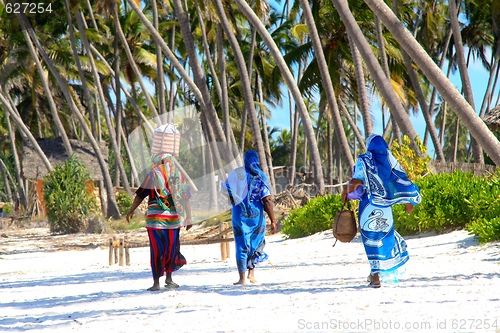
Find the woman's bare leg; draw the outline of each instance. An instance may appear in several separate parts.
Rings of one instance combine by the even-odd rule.
[[[239,281],[238,281],[232,284],[235,285],[246,285],[245,272],[241,273],[239,273]]]
[[[257,281],[254,276],[254,269],[249,269],[247,278],[248,278],[251,283],[257,283]]]
[[[161,289],[159,282],[159,278],[154,278],[154,282],[153,286],[147,289],[149,291],[157,291]]]

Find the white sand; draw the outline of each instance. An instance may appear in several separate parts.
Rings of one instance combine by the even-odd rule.
[[[496,243],[481,246],[463,230],[447,234],[407,239],[410,256],[405,277],[396,285],[385,285],[379,289],[366,288],[369,268],[359,236],[350,244],[338,243],[333,249],[331,232],[326,232],[296,240],[283,240],[282,235],[268,236],[266,250],[277,270],[268,263],[262,264],[255,272],[260,284],[245,286],[232,286],[238,275],[233,257],[221,263],[219,245],[183,246],[181,250],[189,263],[173,275],[181,288],[151,293],[145,290],[152,284],[149,262],[149,250],[145,248],[131,250],[131,267],[107,266],[108,250],[97,249],[81,251],[41,252],[2,255],[0,261],[0,331],[12,331],[159,332],[198,332],[245,331],[258,332],[381,331],[412,331],[416,332],[455,331],[469,332],[473,331],[500,332],[500,244]]]

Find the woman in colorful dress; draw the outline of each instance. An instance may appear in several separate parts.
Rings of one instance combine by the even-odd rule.
[[[264,211],[267,213],[271,221],[271,231],[273,235],[276,231],[276,227],[273,210],[273,202],[269,185],[267,178],[260,168],[258,156],[254,150],[248,150],[244,156],[244,167],[237,168],[230,174],[225,182],[221,182],[221,190],[229,199],[232,206],[232,226],[234,235],[236,251],[236,261],[239,274],[239,280],[233,285],[246,285],[245,273],[248,269],[248,278],[250,282],[255,283],[257,282],[254,275],[255,265],[269,258],[263,250],[265,245],[266,222]]]
[[[151,291],[161,290],[159,279],[166,272],[165,288],[175,288],[179,287],[172,279],[172,272],[181,268],[187,262],[180,252],[180,227],[185,226],[187,231],[192,227],[191,216],[191,205],[189,199],[191,195],[182,175],[174,164],[172,155],[168,153],[160,153],[153,158],[153,168],[147,175],[146,179],[137,191],[132,205],[127,215],[128,223],[136,209],[147,196],[148,204],[146,226],[150,242],[152,274],[154,281],[153,286],[147,289]]]
[[[405,203],[407,213],[413,212],[413,206],[422,202],[418,187],[408,179],[404,170],[392,154],[385,140],[379,135],[372,135],[366,140],[367,152],[358,156],[352,179],[342,195],[342,200],[360,200],[358,217],[361,236],[371,269],[368,279],[370,287],[377,288],[381,286],[381,278],[394,277],[399,274],[399,268],[409,260],[406,243],[402,237],[395,231],[392,208],[394,204]]]

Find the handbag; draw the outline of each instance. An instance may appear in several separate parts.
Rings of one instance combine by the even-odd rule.
[[[347,201],[342,206],[341,210],[337,211],[336,215],[333,222],[333,234],[336,239],[344,243],[350,243],[357,233],[357,225],[354,212],[351,209],[349,201]],[[344,208],[347,202],[347,209]]]

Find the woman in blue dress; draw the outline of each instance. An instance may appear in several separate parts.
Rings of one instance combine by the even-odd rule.
[[[227,195],[232,206],[232,226],[234,235],[236,252],[236,259],[239,276],[239,280],[233,285],[246,285],[245,273],[248,269],[248,274],[247,278],[253,283],[257,282],[254,275],[255,265],[267,259],[267,255],[263,250],[265,244],[266,222],[264,211],[267,213],[271,221],[271,231],[273,235],[276,231],[276,226],[273,211],[273,202],[269,185],[267,178],[260,168],[257,152],[250,150],[244,154],[244,167],[237,168],[229,175],[225,182],[221,182],[221,190],[223,194]]]
[[[380,277],[397,275],[398,269],[409,260],[406,243],[402,237],[395,231],[393,218],[392,205],[402,203],[406,204],[406,212],[413,212],[413,206],[422,202],[418,187],[408,179],[404,170],[392,154],[385,140],[379,135],[372,135],[366,140],[367,153],[359,155],[354,171],[352,179],[342,195],[342,200],[360,200],[358,220],[362,239],[371,269],[368,279],[371,287],[377,288],[381,286]]]

